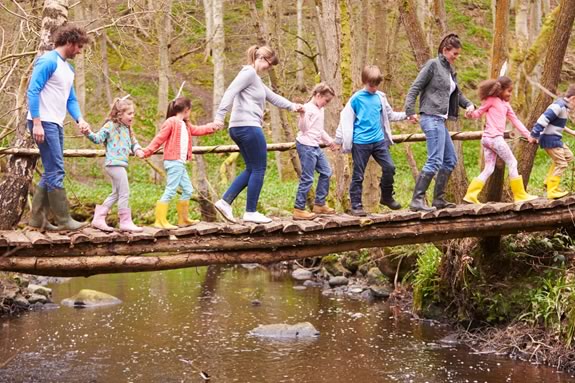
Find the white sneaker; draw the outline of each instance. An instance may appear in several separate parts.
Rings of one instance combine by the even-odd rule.
[[[216,209],[226,220],[232,223],[237,223],[233,215],[232,208],[227,202],[222,199],[219,199],[214,205]]]
[[[243,216],[243,221],[246,222],[261,223],[263,224],[272,222],[272,220],[264,215],[258,212],[245,212]]]

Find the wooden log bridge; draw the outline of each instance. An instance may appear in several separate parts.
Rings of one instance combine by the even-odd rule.
[[[432,242],[467,237],[480,237],[554,229],[575,224],[575,195],[556,200],[539,199],[519,204],[509,203],[492,203],[481,205],[464,205],[428,213],[404,211],[370,215],[364,218],[342,215],[316,218],[312,221],[297,221],[277,219],[268,224],[231,224],[202,222],[192,226],[168,231],[147,227],[143,233],[128,234],[120,232],[106,233],[90,228],[68,233],[42,233],[35,231],[0,231],[0,270],[52,276],[86,276],[105,273],[151,271],[217,264],[267,263],[311,257],[365,248]]]

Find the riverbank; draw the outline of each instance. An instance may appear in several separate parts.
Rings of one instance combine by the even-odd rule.
[[[47,283],[54,282],[55,278],[40,277],[25,275],[17,273],[8,273],[0,272],[0,317],[13,316],[19,315],[27,311],[44,309],[47,305],[52,305],[52,289],[45,286]]]

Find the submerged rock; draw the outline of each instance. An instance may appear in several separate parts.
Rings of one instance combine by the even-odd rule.
[[[309,322],[301,322],[292,325],[288,324],[280,324],[260,325],[256,328],[250,331],[250,335],[254,336],[270,338],[296,339],[301,338],[314,338],[320,335],[319,331]]]
[[[33,294],[37,294],[42,295],[48,298],[50,297],[52,293],[52,289],[42,286],[34,284],[29,284],[27,288]]]
[[[336,276],[338,277],[333,277],[329,279],[329,285],[332,287],[347,285],[349,282],[348,278],[347,278],[343,276]]]
[[[65,299],[61,302],[63,305],[75,307],[91,307],[109,305],[118,304],[122,302],[121,300],[111,295],[97,291],[88,289],[82,289],[79,293],[72,297]]]
[[[36,294],[34,293],[28,298],[28,302],[31,304],[35,304],[38,303],[43,304],[48,302],[48,298],[45,296],[40,294]]]
[[[389,298],[389,297],[393,290],[387,286],[383,286],[371,285],[369,288],[375,298],[385,298],[383,299]]]
[[[311,271],[304,269],[297,269],[292,272],[292,278],[294,278],[296,280],[300,280],[300,281],[304,280],[308,280],[312,278],[313,277],[313,273]]]

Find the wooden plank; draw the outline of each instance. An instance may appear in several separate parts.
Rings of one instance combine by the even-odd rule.
[[[494,204],[488,203],[489,204],[477,205],[479,206],[478,209],[475,210],[477,216],[478,215],[482,215],[493,214],[498,212]]]
[[[283,221],[283,227],[282,232],[284,233],[288,233],[299,232],[300,230],[299,226],[293,221]]]
[[[533,201],[532,200],[533,209],[538,210],[544,209],[548,209],[550,207],[550,203],[551,201],[545,198],[539,198]],[[564,206],[565,201],[561,201],[563,204],[558,206]]]
[[[148,227],[143,227],[145,231],[131,233],[128,238],[128,243],[147,240],[156,241],[156,237],[154,236],[154,232],[146,229],[148,229]],[[164,231],[166,230],[160,229]]]
[[[8,241],[1,235],[6,231],[0,231],[0,247],[5,247],[8,245]]]
[[[263,232],[265,231],[265,224],[262,224],[247,222],[243,224],[247,226],[250,228],[250,233],[254,233],[252,234]]]
[[[180,228],[172,230],[172,234],[177,236],[178,237],[183,237],[187,236],[198,235],[198,230],[195,224],[190,226],[180,227]]]
[[[50,239],[45,236],[41,233],[37,231],[32,230],[24,231],[24,235],[31,241],[32,245],[42,245],[51,244],[51,243]]]
[[[359,217],[352,216],[347,214],[338,214],[340,215],[335,215],[330,218],[335,222],[341,227],[354,226],[358,226],[360,222],[360,221]]]
[[[386,213],[374,213],[376,214],[371,214],[370,217],[373,221],[375,224],[380,223],[389,222],[391,215],[392,214]]]
[[[308,220],[298,220],[293,222],[298,226],[300,231],[305,232],[315,231],[323,229],[323,225],[319,222],[315,222],[312,220],[306,221]]]
[[[13,230],[14,231],[7,231],[3,233],[3,237],[7,240],[9,246],[30,248],[33,247],[32,241],[21,232]]]
[[[390,214],[390,222],[398,222],[415,219],[419,219],[420,218],[422,213],[421,212],[403,211],[398,211],[400,212],[395,212]]]
[[[339,227],[339,224],[335,221],[331,220],[329,216],[320,216],[316,221],[322,224],[324,230],[329,229],[335,228]]]
[[[526,202],[521,202],[515,203],[514,209],[512,210],[516,211],[520,211],[529,210],[533,209],[533,203],[530,201],[524,201]]]
[[[197,230],[198,235],[203,235],[212,234],[220,232],[224,224],[219,223],[215,222],[200,222],[192,226]]]
[[[270,223],[264,225],[264,230],[266,233],[270,233],[282,230],[284,226],[283,222],[278,220],[279,221],[273,221]]]
[[[237,235],[248,233],[250,232],[250,228],[248,226],[239,224],[228,224],[224,226],[223,225],[222,231],[223,233]]]
[[[56,232],[45,232],[44,235],[48,238],[49,238],[53,245],[54,244],[71,244],[71,238],[67,235]]]
[[[114,232],[104,232],[100,230],[93,228],[89,227],[82,230],[83,234],[87,235],[92,243],[108,243],[113,241],[118,235]]]
[[[71,245],[73,245],[79,243],[90,242],[90,239],[89,234],[84,233],[83,230],[78,230],[80,231],[71,232],[69,235]]]
[[[169,231],[165,229],[153,227],[151,226],[144,226],[143,228],[144,233],[151,235],[151,236],[156,238],[161,237],[165,237],[170,235]]]

